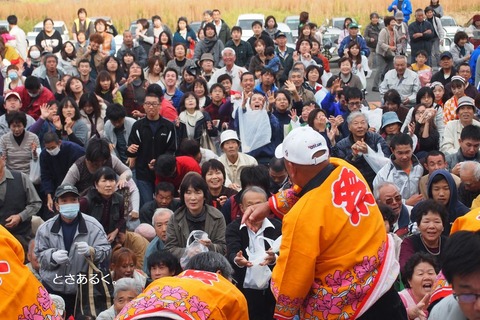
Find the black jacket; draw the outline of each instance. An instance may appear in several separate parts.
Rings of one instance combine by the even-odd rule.
[[[136,162],[135,166],[137,179],[141,180],[155,182],[155,174],[148,168],[148,164],[152,160],[163,154],[168,153],[174,154],[177,148],[176,141],[176,134],[174,126],[171,122],[161,117],[158,121],[160,124],[155,134],[154,135],[149,123],[151,121],[146,118],[141,119],[134,123],[128,141],[128,146],[135,144],[139,145],[138,151],[135,153],[131,153],[127,151],[127,157],[136,157]]]

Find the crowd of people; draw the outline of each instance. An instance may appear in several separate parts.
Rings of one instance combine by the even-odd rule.
[[[44,28],[29,48],[16,16],[8,16],[9,29],[0,36],[1,73],[0,87],[0,293],[10,299],[0,299],[0,314],[9,319],[202,319],[446,319],[476,319],[479,315],[478,301],[480,264],[479,246],[480,168],[480,48],[469,43],[471,35],[459,30],[450,51],[439,52],[444,36],[440,20],[444,10],[437,0],[413,13],[410,0],[394,0],[381,26],[378,13],[373,12],[362,36],[355,21],[347,17],[339,44],[339,74],[333,74],[329,61],[322,54],[321,33],[305,11],[301,13],[296,49],[288,48],[286,34],[278,30],[275,16],[251,23],[253,36],[244,42],[240,26],[229,27],[218,9],[205,11],[199,33],[192,32],[185,17],[180,17],[172,32],[158,15],[137,21],[136,32],[124,31],[122,47],[116,50],[114,25],[102,19],[91,20],[81,7],[73,24],[73,41],[64,42],[49,17],[43,21]],[[380,92],[382,107],[370,107],[366,97],[367,79],[375,72],[373,90]],[[480,31],[480,15],[476,15],[472,26]]]

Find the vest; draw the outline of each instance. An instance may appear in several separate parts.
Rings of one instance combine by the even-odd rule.
[[[79,32],[81,31],[85,33],[87,38],[88,39],[90,35],[88,34],[89,28],[91,21],[89,18],[86,18],[85,23],[85,27],[84,29],[80,23],[79,19],[78,18],[74,20],[74,23],[76,27],[76,31]]]
[[[17,171],[10,171],[14,179],[6,179],[6,188],[5,201],[0,201],[0,223],[5,226],[5,220],[11,216],[19,213],[25,209],[27,202],[27,198],[24,185],[23,184],[21,173]],[[20,223],[14,228],[8,229],[13,235],[18,236],[18,235],[23,236],[29,237],[31,233],[31,218],[28,218],[27,220]]]
[[[88,207],[85,213],[93,217],[101,223],[104,228],[105,232],[108,234],[116,229],[118,223],[123,216],[123,198],[120,194],[116,192],[113,194],[108,208],[105,208],[105,203],[101,197],[96,190],[91,190],[85,197],[88,203]],[[105,210],[107,210],[108,222],[102,221],[102,218]]]
[[[88,189],[93,186],[94,183],[93,178],[93,174],[89,172],[89,171],[85,163],[85,156],[83,156],[74,162],[77,167],[79,172],[80,177],[75,185],[81,194],[85,194]],[[103,165],[111,168],[113,167],[112,163],[112,159],[111,158]]]

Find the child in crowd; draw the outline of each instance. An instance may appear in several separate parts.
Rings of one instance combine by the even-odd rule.
[[[429,84],[432,77],[432,69],[430,66],[426,65],[428,58],[427,52],[423,50],[419,50],[416,55],[415,60],[416,62],[411,65],[410,69],[418,74],[420,81],[422,87],[426,86]]]
[[[281,65],[280,58],[276,55],[273,47],[267,47],[265,50],[265,56],[268,62],[264,67],[270,69],[275,73],[279,72]]]
[[[147,264],[149,275],[150,276],[147,280],[147,286],[152,282],[156,280],[164,277],[168,277],[178,275],[181,271],[179,260],[168,250],[163,250],[159,251],[155,251],[148,257]]]

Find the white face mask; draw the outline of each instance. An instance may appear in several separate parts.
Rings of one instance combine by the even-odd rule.
[[[40,51],[31,51],[30,53],[30,57],[33,59],[38,59],[40,56]]]
[[[60,148],[58,145],[57,147],[51,150],[47,149],[45,149],[51,156],[55,156],[58,155],[59,151],[60,153]]]

